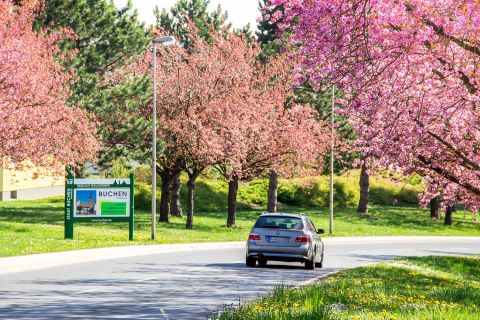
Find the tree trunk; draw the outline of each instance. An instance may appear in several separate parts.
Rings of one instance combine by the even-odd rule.
[[[431,199],[430,202],[430,217],[433,218],[437,218],[438,216],[439,202],[439,198],[438,196],[436,197]]]
[[[171,198],[172,176],[171,174],[164,172],[163,171],[160,175],[162,184],[161,189],[160,213],[159,222],[165,222],[169,223],[170,204]]]
[[[180,195],[181,185],[180,178],[181,172],[178,172],[178,173],[174,175],[172,179],[171,198],[170,211],[171,215],[181,218],[183,217],[183,214],[181,206]]]
[[[447,225],[451,226],[452,224],[452,219],[453,207],[451,206],[447,206],[445,214],[445,218],[444,225]]]
[[[360,185],[360,197],[359,204],[356,212],[368,214],[369,192],[369,186],[370,182],[369,180],[369,176],[366,172],[367,168],[365,162],[365,160],[362,166],[362,167],[359,185]]]
[[[238,177],[234,177],[234,179],[233,180],[229,182],[228,201],[228,212],[227,223],[227,227],[235,227],[236,220],[237,204],[237,200],[238,182]]]
[[[277,172],[273,171],[272,171],[270,175],[269,182],[268,197],[267,212],[270,212],[275,213],[277,208],[277,200],[278,180],[278,176]]]
[[[187,183],[188,190],[187,203],[187,216],[186,229],[188,229],[192,230],[193,229],[193,225],[194,203],[194,196],[196,184],[196,180],[201,171],[193,174],[189,174],[189,180]]]

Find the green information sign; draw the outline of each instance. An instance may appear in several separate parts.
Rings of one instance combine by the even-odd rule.
[[[129,179],[75,179],[71,170],[66,170],[68,171],[65,195],[65,239],[73,239],[74,231],[74,222],[129,222],[129,239],[133,241],[134,211],[134,176],[132,173]]]
[[[127,214],[127,204],[123,202],[112,202],[108,203],[103,203],[102,206],[102,210],[101,215],[116,215],[120,216],[121,215],[126,216]]]

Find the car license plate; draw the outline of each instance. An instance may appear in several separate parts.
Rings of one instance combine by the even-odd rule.
[[[288,243],[288,242],[290,238],[286,237],[280,237],[272,236],[268,236],[267,239],[268,242],[281,243]]]

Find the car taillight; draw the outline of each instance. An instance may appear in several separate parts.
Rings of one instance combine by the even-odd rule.
[[[309,238],[305,236],[298,236],[295,241],[298,242],[310,242],[310,238]]]
[[[259,235],[254,233],[250,233],[249,236],[249,240],[261,240],[260,236]]]

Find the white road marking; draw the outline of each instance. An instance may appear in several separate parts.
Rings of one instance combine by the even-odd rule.
[[[139,282],[151,280],[158,279],[158,277],[151,277],[153,278],[148,278],[144,279],[136,280],[135,281]]]
[[[416,251],[416,249],[399,249],[399,251]]]
[[[367,252],[365,250],[362,250],[358,251],[350,251],[347,253],[356,253]]]
[[[206,269],[206,267],[198,267],[196,268],[192,268],[194,269],[185,270],[188,272],[196,271],[204,269]]]
[[[92,290],[88,290],[77,292],[73,293],[75,294],[81,294],[91,292],[98,291],[95,289],[90,289]]]

